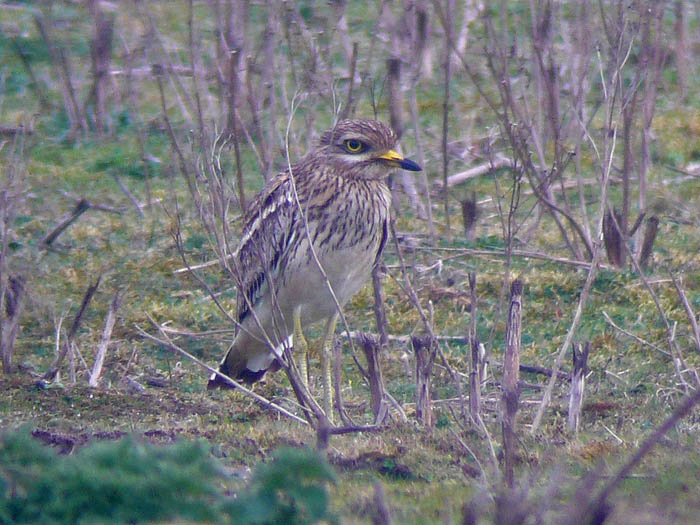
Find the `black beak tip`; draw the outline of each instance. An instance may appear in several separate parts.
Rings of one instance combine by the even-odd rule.
[[[411,160],[405,158],[400,161],[400,167],[405,170],[412,171],[422,171],[422,169],[418,164]]]

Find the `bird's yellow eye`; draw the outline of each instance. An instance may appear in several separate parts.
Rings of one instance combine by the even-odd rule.
[[[356,139],[348,139],[344,141],[345,150],[351,153],[358,153],[365,150],[365,145],[360,141]]]

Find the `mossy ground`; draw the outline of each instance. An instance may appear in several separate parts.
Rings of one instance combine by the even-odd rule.
[[[17,10],[6,22],[27,31],[19,38],[50,91],[54,105],[49,111],[39,108],[26,71],[5,45],[0,66],[6,87],[1,124],[34,121],[33,134],[25,136],[21,155],[8,141],[3,146],[2,169],[15,162],[25,177],[26,191],[16,205],[10,248],[10,269],[28,276],[28,293],[14,358],[22,372],[0,376],[0,426],[5,429],[28,423],[37,437],[67,454],[91,440],[115,439],[132,432],[164,445],[178,439],[206,438],[220,461],[231,470],[231,491],[243,487],[246,471],[282,445],[314,445],[314,433],[259,406],[237,392],[206,392],[206,373],[188,361],[139,337],[135,327],[151,330],[148,317],[189,332],[232,329],[198,282],[186,273],[174,273],[184,265],[173,241],[175,198],[180,208],[185,255],[192,264],[210,261],[215,254],[191,207],[161,116],[155,83],[149,79],[139,84],[139,109],[115,99],[110,134],[101,138],[71,138],[46,50],[25,11]],[[667,349],[667,335],[656,307],[638,274],[628,270],[602,269],[596,278],[575,339],[591,341],[590,370],[580,434],[573,436],[566,430],[567,384],[560,381],[540,432],[534,437],[527,430],[542,390],[523,391],[517,477],[536,501],[545,501],[554,482],[563,487],[555,502],[563,507],[583,475],[594,470],[606,475],[633,453],[642,440],[669,415],[683,395],[671,359],[611,328],[601,313],[640,338]],[[381,356],[388,390],[404,407],[410,421],[402,424],[395,413],[386,431],[332,437],[328,457],[341,479],[331,492],[334,509],[345,522],[370,522],[374,482],[381,479],[394,520],[413,523],[459,522],[463,505],[475,498],[488,506],[494,489],[481,475],[494,476],[485,435],[461,428],[454,419],[455,405],[436,404],[435,429],[420,428],[414,421],[413,379],[406,373],[413,365],[410,348],[393,345]],[[504,317],[495,317],[505,274],[503,257],[461,255],[453,250],[468,248],[503,250],[503,238],[495,208],[486,205],[473,244],[462,241],[457,200],[473,190],[480,196],[493,196],[511,183],[508,172],[482,177],[455,191],[450,201],[452,232],[448,237],[440,201],[433,195],[438,237],[432,240],[426,221],[415,216],[405,195],[399,198],[397,223],[411,280],[423,305],[432,302],[434,326],[439,335],[465,336],[471,320],[467,273],[477,272],[477,332],[482,341],[492,340],[491,355],[500,362],[504,339]],[[687,318],[668,273],[681,274],[691,307],[700,312],[700,179],[676,174],[667,167],[683,168],[700,157],[698,93],[692,90],[683,106],[670,104],[674,86],[655,114],[651,209],[662,220],[648,277],[670,322],[677,326],[676,338],[690,368],[700,365]],[[677,426],[614,495],[612,523],[695,523],[700,508],[699,418],[697,410]],[[550,368],[564,339],[585,278],[585,270],[544,260],[515,257],[509,271],[524,282],[522,362]],[[87,368],[77,359],[77,384],[71,385],[63,368],[59,383],[44,384],[31,374],[45,371],[55,355],[56,327],[62,318],[64,332],[72,321],[86,288],[101,275],[103,280],[74,340],[86,364],[91,365],[112,296],[118,288],[125,293],[99,389],[87,388]],[[441,80],[437,76],[419,85],[419,124],[425,135],[426,170],[430,181],[440,178]],[[405,335],[422,332],[420,317],[401,288],[402,279],[392,242],[383,258],[392,274],[383,280],[390,334]],[[451,134],[462,140],[467,122],[475,134],[488,132],[487,112],[463,73],[454,77]],[[343,392],[350,414],[358,424],[371,424],[369,396],[344,342]],[[88,60],[89,25],[80,20],[81,8],[66,4],[55,11],[60,23],[75,30],[61,35],[77,64]],[[118,208],[117,213],[91,208],[60,237],[54,250],[44,250],[38,242],[76,203],[76,197]],[[177,337],[177,343],[210,364],[217,363],[231,340],[227,334],[201,338]],[[492,366],[484,397],[484,415],[497,455],[500,451],[498,368]],[[374,331],[373,296],[368,286],[345,309],[351,329]],[[153,4],[159,30],[183,44],[187,29],[184,14],[166,3]],[[569,256],[556,230],[545,216],[535,237],[524,248],[562,257]],[[226,309],[234,309],[236,292],[216,266],[201,272]],[[287,404],[294,398],[286,378],[278,373],[255,387],[258,392]],[[294,127],[302,145],[306,137],[304,114],[319,114],[316,132],[329,117],[324,97],[303,107]],[[246,189],[250,195],[263,184],[251,148],[242,148]],[[452,399],[458,394],[447,372],[438,361],[433,382],[435,399]],[[453,368],[468,373],[468,348],[452,342],[442,347]],[[127,41],[143,29],[130,12],[116,11]],[[351,30],[363,34],[373,27],[365,14],[351,7]],[[115,174],[140,203],[148,203],[140,216],[118,185]],[[195,14],[207,32],[213,30],[207,9],[197,4]],[[371,114],[371,103],[363,97],[356,113]],[[596,188],[587,188],[591,214],[596,208]],[[543,386],[542,376],[524,374],[522,380]],[[531,196],[522,198],[522,215],[535,203]],[[255,4],[251,20],[260,25],[262,8]],[[406,132],[404,151],[413,151],[413,136]],[[177,132],[186,141],[186,122],[179,121]],[[281,134],[287,124],[281,117],[275,126]],[[378,98],[380,116],[385,114],[385,100]],[[453,160],[454,172],[463,168],[460,159]],[[612,200],[619,199],[619,188],[612,187]],[[142,160],[141,146],[148,154],[147,167]],[[144,388],[128,386],[127,377]],[[147,140],[139,145],[138,129]],[[318,339],[320,327],[308,334]],[[87,66],[78,68],[87,79]]]

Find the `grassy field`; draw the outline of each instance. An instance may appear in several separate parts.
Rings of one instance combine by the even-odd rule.
[[[388,334],[400,337],[380,354],[386,388],[407,418],[392,406],[386,425],[377,431],[332,436],[326,456],[338,480],[326,484],[332,513],[343,523],[368,523],[378,518],[377,481],[394,523],[460,523],[466,509],[496,523],[569,522],[699,385],[700,341],[691,321],[700,311],[700,119],[699,9],[689,2],[659,3],[652,17],[639,4],[559,2],[549,8],[509,1],[487,9],[471,1],[451,9],[440,2],[213,2],[59,3],[8,2],[0,5],[0,133],[3,330],[8,332],[12,278],[26,282],[10,373],[0,374],[0,428],[7,433],[21,425],[62,454],[74,455],[91,443],[122,439],[129,434],[158,445],[202,439],[221,473],[216,488],[229,499],[250,484],[250,472],[282,447],[315,447],[316,432],[237,392],[206,392],[207,371],[140,334],[140,329],[163,339],[151,321],[179,331],[169,333],[174,343],[214,367],[230,344],[233,326],[219,308],[235,311],[235,287],[218,264],[200,268],[196,277],[181,269],[215,260],[221,223],[207,224],[198,205],[210,206],[212,182],[219,181],[230,204],[226,220],[234,247],[240,227],[239,182],[248,200],[263,186],[265,177],[306,153],[340,113],[400,121],[402,152],[426,168],[410,185],[400,174],[393,177],[396,239],[385,250],[383,286]],[[677,422],[608,497],[608,523],[695,523],[700,509],[700,414],[696,408]],[[549,377],[522,371],[515,457],[516,490],[505,489],[501,420],[501,380],[510,280],[523,281],[521,363],[552,370],[570,331],[574,344],[591,343],[585,394],[578,433],[567,428],[569,380],[557,380],[540,425],[531,432]],[[425,335],[426,328],[406,289],[413,288],[446,360],[437,357],[432,374],[433,424],[427,428],[416,420],[414,353],[404,336]],[[626,243],[637,261],[650,216],[659,219],[653,250],[643,269],[629,259],[616,266],[597,236],[606,208],[625,212]],[[358,426],[373,424],[370,391],[353,360],[350,345],[339,326],[336,337],[342,346],[342,391],[347,411]],[[470,348],[467,341],[474,313],[476,334],[491,360],[482,384],[481,427],[464,420],[456,381],[469,399]],[[346,305],[345,314],[351,331],[377,332],[371,282]],[[281,371],[255,386],[256,392],[299,414],[289,382]],[[110,306],[118,292],[121,299],[97,388],[87,386]],[[74,348],[51,381],[42,379],[67,339],[89,285],[100,281],[73,337]],[[480,209],[473,237],[465,238],[460,205],[474,195]],[[440,191],[442,178],[484,165],[484,173]],[[48,244],[45,237],[82,202],[90,207]],[[0,463],[0,491],[8,499],[13,475]],[[400,79],[387,74],[389,58],[401,61]],[[237,139],[221,140],[229,122],[236,122]],[[470,299],[469,273],[477,275],[475,306]],[[566,344],[562,371],[571,372],[571,348]],[[600,254],[593,273],[586,241]],[[645,213],[637,236],[630,231],[640,212]],[[558,212],[545,203],[544,181]],[[310,331],[311,341],[320,338],[321,326]],[[157,517],[156,522],[197,518]]]

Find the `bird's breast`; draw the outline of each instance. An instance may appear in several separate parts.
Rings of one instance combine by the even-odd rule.
[[[318,201],[307,207],[306,221],[300,221],[295,235],[300,236],[294,253],[290,254],[288,276],[296,276],[296,283],[286,283],[298,293],[297,300],[306,305],[306,318],[319,319],[332,314],[336,306],[327,288],[330,284],[340,304],[344,305],[367,281],[380,249],[390,211],[391,196],[388,188],[382,181],[358,181],[340,191],[334,192],[323,201]],[[313,245],[313,252],[308,248]],[[320,263],[323,273],[318,267]]]

